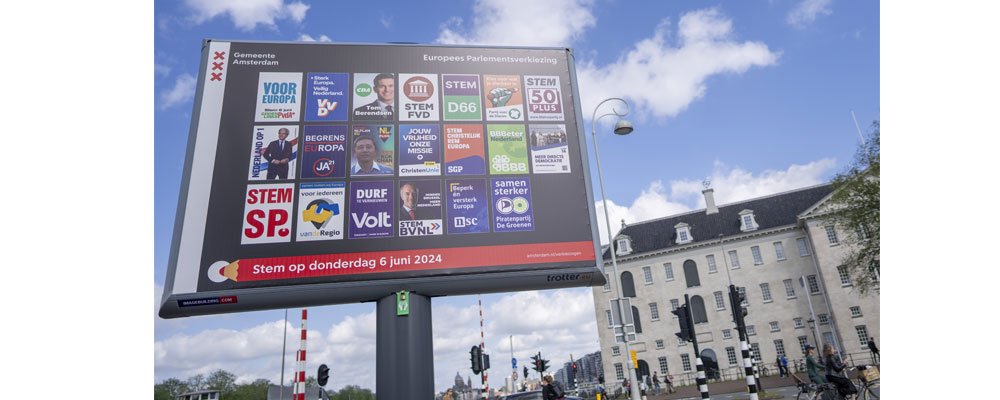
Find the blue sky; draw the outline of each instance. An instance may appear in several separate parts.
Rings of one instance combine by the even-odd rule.
[[[156,1],[154,33],[154,302],[158,303],[164,282],[203,38],[278,41],[461,43],[534,46],[567,46],[574,49],[589,144],[590,114],[601,99],[622,96],[630,102],[635,132],[622,138],[611,134],[607,124],[597,126],[612,224],[623,219],[631,223],[703,207],[700,182],[709,177],[721,204],[825,182],[849,162],[859,141],[851,110],[863,130],[880,117],[879,2],[822,0],[720,1],[605,1],[599,0],[435,2],[431,4],[388,1],[378,3],[269,0],[239,1]],[[283,310],[154,321],[155,380],[182,378],[223,367],[247,381],[260,377],[279,380]],[[595,313],[589,289],[483,295],[487,346],[496,361],[510,356],[510,336],[519,365],[538,350],[554,361],[598,350]],[[374,304],[357,304],[310,308],[310,375],[321,362],[332,366],[331,389],[354,383],[374,389]],[[449,386],[457,371],[468,377],[468,348],[480,340],[476,295],[434,299],[435,388]],[[289,311],[289,349],[297,348],[298,311]],[[502,385],[506,362],[494,361],[490,387]],[[293,365],[289,355],[285,377]]]

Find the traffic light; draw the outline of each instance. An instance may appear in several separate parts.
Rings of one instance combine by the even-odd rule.
[[[678,317],[680,331],[674,334],[682,340],[688,342],[695,341],[692,332],[692,322],[690,318],[690,314],[688,311],[688,304],[685,304],[679,307],[670,312]]]
[[[471,365],[472,370],[474,374],[478,374],[483,371],[482,358],[482,351],[479,346],[473,346],[470,351]]]
[[[481,369],[484,371],[490,369],[490,359],[489,354],[483,354]]]
[[[531,357],[532,360],[533,370],[540,373],[542,372],[541,367],[541,362],[540,364],[541,357],[540,353],[536,354]]]
[[[572,364],[572,368],[574,372],[577,370],[577,365],[574,361]]]
[[[317,376],[317,382],[319,386],[325,386],[328,381],[330,369],[324,364],[321,364],[318,369]]]
[[[748,312],[747,308],[742,304],[746,301],[745,296],[735,285],[730,285],[730,300],[733,312],[733,321],[739,329],[744,329],[745,325],[745,317],[747,316]]]
[[[546,371],[549,367],[549,360],[546,360],[542,359],[541,361],[540,359],[541,367],[541,371],[539,372],[543,372]]]
[[[523,369],[523,374],[525,379],[527,379],[529,372],[529,370],[527,366],[524,366]]]

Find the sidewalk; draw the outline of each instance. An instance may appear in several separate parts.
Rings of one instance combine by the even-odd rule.
[[[711,396],[719,394],[738,393],[747,393],[748,388],[744,379],[721,382],[708,382],[708,390]],[[683,387],[678,387],[676,392],[668,395],[662,392],[666,389],[661,386],[661,394],[657,396],[647,395],[647,400],[669,400],[691,398],[700,398],[700,393],[696,384]],[[761,378],[761,386],[765,389],[791,386],[795,386],[794,380],[790,377],[769,376]]]

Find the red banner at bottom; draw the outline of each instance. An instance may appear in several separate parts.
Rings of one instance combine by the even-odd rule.
[[[239,282],[303,278],[328,276],[457,268],[587,261],[595,260],[593,242],[588,241],[554,243],[429,249],[316,255],[247,259],[213,264],[208,275]]]

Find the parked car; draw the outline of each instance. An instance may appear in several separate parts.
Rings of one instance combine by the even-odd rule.
[[[498,398],[498,400],[541,400],[543,399],[541,390],[537,390],[533,391],[529,391],[525,392],[514,393],[504,396]],[[564,397],[568,400],[583,400],[583,398],[569,395],[567,395]]]

